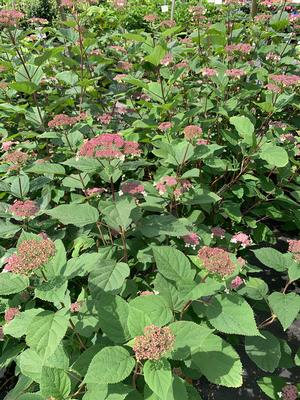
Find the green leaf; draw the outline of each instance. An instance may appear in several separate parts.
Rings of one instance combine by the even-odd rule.
[[[153,50],[149,55],[145,57],[145,61],[147,61],[156,66],[158,66],[163,58],[167,52],[167,50],[166,48],[161,46],[162,45],[156,45]]]
[[[94,270],[90,273],[89,280],[89,286],[91,293],[96,292],[100,289],[104,290],[105,292],[116,293],[121,288],[124,283],[125,279],[129,276],[130,270],[127,264],[122,262],[118,263],[113,260],[103,260],[101,264],[98,268]]]
[[[282,10],[274,14],[270,20],[270,24],[272,27],[274,29],[278,31],[285,29],[289,24],[289,14],[285,11],[282,12]]]
[[[300,366],[300,348],[299,348],[295,356],[295,364],[296,366]]]
[[[0,294],[1,296],[5,296],[21,292],[29,286],[29,280],[27,276],[19,275],[10,272],[8,273],[1,273],[0,276]]]
[[[103,202],[99,202],[99,206],[101,213],[105,215],[104,221],[112,228],[119,231],[120,227],[126,230],[130,225],[137,217],[137,212],[139,211],[133,199],[124,198],[122,199],[111,203]]]
[[[172,384],[172,378],[171,367],[169,363],[166,359],[162,359],[158,361],[147,360],[144,365],[143,372],[145,381],[152,391],[158,396],[160,400],[166,400],[167,398],[168,392]]]
[[[144,328],[149,325],[153,324],[160,327],[165,325],[173,319],[173,315],[171,311],[168,307],[163,298],[159,295],[151,295],[145,296],[137,297],[129,302],[129,307],[128,326],[130,334],[134,337],[140,335],[144,334]]]
[[[153,252],[156,264],[159,272],[167,278],[171,280],[180,282],[184,280],[187,281],[191,281],[194,279],[195,273],[192,269],[188,258],[180,251],[172,247],[166,246],[159,247],[153,247]]]
[[[26,310],[15,316],[15,318],[7,324],[5,324],[3,328],[5,335],[9,335],[15,337],[15,338],[19,338],[26,334],[26,332],[34,317],[42,311],[44,311],[40,308],[36,308],[34,309],[30,309]]]
[[[65,175],[65,170],[63,166],[59,164],[54,164],[49,162],[45,162],[43,163],[37,163],[31,166],[30,168],[26,169],[26,172],[38,174]]]
[[[290,282],[296,281],[296,280],[300,279],[300,263],[293,260],[291,260],[291,261],[288,268],[288,274]]]
[[[236,334],[248,336],[253,336],[260,335],[255,322],[253,310],[246,301],[245,299],[237,294],[219,294],[214,297],[210,303],[205,309],[205,313],[212,326],[221,332],[232,334]]]
[[[84,382],[88,384],[102,384],[117,383],[122,381],[129,376],[133,369],[135,365],[135,360],[125,348],[118,346],[109,346],[104,348],[99,352],[95,356],[92,361],[88,369]],[[101,372],[99,375],[99,370]]]
[[[65,315],[65,310],[63,309],[57,312],[44,311],[34,317],[27,331],[26,337],[26,341],[27,345],[36,351],[42,358],[47,359],[50,355],[54,353],[64,336],[67,330],[69,324],[69,320],[67,315]]]
[[[273,292],[268,298],[270,308],[277,317],[283,328],[285,330],[290,327],[294,320],[297,316],[300,310],[300,296],[295,293],[291,293],[285,294],[277,292]]]
[[[246,337],[245,342],[245,346],[246,352],[251,360],[262,370],[268,372],[274,372],[277,367],[278,367],[281,356],[281,352],[280,343],[278,339],[274,335],[267,331],[262,332],[263,337]]]
[[[11,193],[15,196],[21,198],[23,198],[29,191],[30,185],[30,181],[27,175],[19,175],[19,176],[13,179],[11,186]]]
[[[22,394],[20,397],[19,396],[17,400],[44,400],[44,399],[40,394],[36,393],[24,393],[26,394]]]
[[[86,225],[95,223],[98,221],[99,215],[97,209],[87,204],[70,204],[68,205],[61,205],[54,208],[50,210],[45,211],[46,214],[58,220],[63,224],[66,225],[70,224],[74,225],[78,227],[82,227]]]
[[[8,221],[0,220],[0,238],[5,239],[9,239],[14,237],[17,232],[21,229],[21,226],[19,225],[12,224],[12,223]]]
[[[34,83],[26,81],[24,82],[14,82],[9,84],[9,87],[19,92],[25,93],[30,95],[38,90],[38,86]]]
[[[190,321],[177,321],[169,325],[169,326],[175,336],[175,342],[171,354],[171,358],[175,360],[183,360],[191,356],[192,352],[201,346],[204,341],[213,331],[204,325],[202,326]]]
[[[161,235],[166,235],[174,237],[184,236],[190,232],[187,228],[187,224],[181,220],[177,218],[172,215],[149,215],[142,219],[142,223],[138,224],[138,228],[144,236],[148,238],[152,238]]]
[[[70,279],[78,276],[82,277],[88,274],[95,269],[100,268],[102,261],[103,263],[103,258],[101,254],[97,253],[86,253],[74,258],[70,259],[67,263],[66,269],[63,273],[63,275]]]
[[[243,296],[246,296],[254,300],[263,300],[266,296],[268,292],[268,286],[262,279],[250,277],[246,282],[245,286],[238,290],[238,293]]]
[[[17,82],[31,82],[35,84],[35,85],[39,85],[40,82],[44,74],[43,70],[42,70],[41,66],[37,66],[32,64],[26,63],[26,68],[22,65],[20,65],[15,73],[15,78]]]
[[[270,143],[266,143],[261,147],[259,155],[261,159],[265,160],[271,167],[277,167],[279,168],[284,167],[288,164],[289,160],[288,154],[284,148],[277,146],[274,145]]]
[[[64,400],[70,394],[71,390],[71,381],[69,377],[66,372],[62,369],[46,367],[43,367],[42,370],[40,387],[42,395],[46,398],[53,397],[57,400]]]
[[[250,119],[244,116],[235,116],[230,118],[230,123],[235,126],[236,129],[241,137],[243,137],[245,143],[251,146],[253,146],[255,142],[254,130],[254,126]]]
[[[49,302],[58,303],[63,302],[64,300],[68,284],[67,280],[63,277],[58,276],[46,282],[44,282],[37,286],[35,290],[35,297]]]
[[[288,267],[289,263],[287,261],[286,255],[285,255],[276,250],[272,248],[260,248],[262,249],[253,250],[253,252],[258,260],[263,264],[279,272],[285,271]]]
[[[286,384],[286,380],[280,377],[273,376],[271,377],[264,377],[257,381],[257,383],[261,390],[270,398],[274,400],[280,400],[281,398],[280,394],[282,390],[282,389]]]
[[[219,337],[211,333],[202,344],[200,349],[195,352],[192,356],[192,363],[191,367],[200,371],[212,383],[228,387],[234,387],[236,388],[242,386],[242,365],[238,355],[231,345]]]

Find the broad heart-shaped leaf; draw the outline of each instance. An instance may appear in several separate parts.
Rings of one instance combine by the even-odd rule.
[[[171,353],[171,358],[175,360],[183,360],[190,357],[191,353],[202,345],[203,341],[212,333],[211,329],[204,325],[202,326],[190,321],[177,321],[169,325],[176,339]]]
[[[65,296],[67,289],[68,281],[63,277],[58,276],[46,282],[44,282],[36,287],[35,292],[35,297],[43,300],[57,304],[64,301]]]
[[[162,45],[156,45],[153,50],[149,55],[145,57],[145,61],[147,61],[156,66],[158,66],[163,58],[167,52],[167,50],[166,48],[161,46]]]
[[[67,398],[70,393],[71,389],[71,381],[66,371],[62,369],[57,368],[43,367],[42,370],[40,387],[42,395],[46,398],[53,397],[57,400],[63,400]]]
[[[3,239],[9,239],[14,237],[17,232],[21,229],[21,226],[10,223],[12,222],[0,220],[0,238]]]
[[[248,336],[255,336],[260,334],[257,328],[252,309],[243,297],[242,297],[237,294],[219,294],[214,297],[210,303],[205,309],[205,313],[208,320],[212,325],[215,328],[221,332],[232,334],[236,334]]]
[[[82,227],[86,225],[96,223],[99,217],[99,214],[97,209],[93,207],[88,204],[64,204],[56,207],[50,210],[45,211],[46,214],[58,220],[63,224],[66,225],[70,224],[74,225],[78,227]]]
[[[254,133],[254,126],[250,120],[250,119],[244,116],[235,116],[230,118],[230,123],[235,126],[236,129],[241,137],[243,137],[245,143],[251,146],[254,145],[255,140]]]
[[[166,359],[161,359],[157,361],[151,360],[147,360],[144,365],[143,372],[145,381],[152,391],[158,396],[160,400],[166,400],[170,388],[172,384],[172,378],[171,367],[169,363]]]
[[[113,260],[103,260],[96,270],[94,270],[90,273],[89,280],[89,287],[92,294],[100,289],[104,290],[106,292],[116,293],[122,286],[126,278],[129,276],[130,272],[129,268],[127,264],[122,262],[118,263]]]
[[[18,400],[44,400],[44,398],[38,393],[27,393],[23,394],[19,397],[18,396]],[[7,400],[9,400],[8,398]]]
[[[108,293],[104,293],[94,302],[94,306],[98,314],[99,322],[102,330],[107,336],[111,340],[116,343],[123,343],[127,342],[130,338],[130,336],[127,325],[127,321],[129,313],[129,308],[128,304],[122,297],[118,296],[114,296]]]
[[[104,219],[107,224],[112,228],[118,231],[120,230],[120,227],[125,230],[129,227],[131,223],[139,218],[140,214],[139,209],[136,205],[135,201],[133,199],[125,198],[121,198],[114,202],[109,203],[102,201],[99,202],[99,209],[101,213],[105,215]]]
[[[29,178],[26,174],[22,174],[17,177],[14,178],[11,184],[11,193],[16,196],[20,198],[23,198],[29,191],[30,186],[30,182]]]
[[[158,272],[154,281],[154,289],[159,292],[160,296],[164,298],[170,309],[174,311],[181,311],[184,306],[187,302],[185,292],[183,295],[181,290],[178,290],[174,281],[169,281],[161,274]]]
[[[55,313],[50,311],[44,311],[34,317],[27,331],[26,338],[26,342],[29,347],[33,349],[44,359],[46,359],[55,352],[61,341],[65,335],[69,324],[69,319],[66,314],[66,310],[63,309]]]
[[[285,330],[292,324],[294,320],[297,316],[300,310],[300,296],[295,293],[291,293],[285,294],[278,292],[273,292],[268,298],[270,308],[277,317],[283,328]]]
[[[249,280],[246,281],[245,285],[241,287],[242,288],[237,291],[240,295],[248,297],[255,300],[261,300],[265,298],[268,292],[268,286],[262,279],[249,277]]]
[[[29,286],[29,281],[28,277],[15,274],[8,272],[10,273],[1,273],[0,276],[0,296],[5,296],[21,292]]]
[[[270,398],[274,400],[279,400],[282,398],[281,395],[282,388],[286,385],[286,380],[283,378],[275,376],[270,376],[272,377],[264,377],[258,380],[257,384],[264,393]]]
[[[163,326],[167,324],[173,319],[173,315],[170,309],[163,298],[159,295],[151,295],[138,297],[129,302],[128,328],[132,337],[142,335],[146,326],[153,324],[157,326]]]
[[[284,167],[288,164],[289,160],[288,154],[284,148],[275,145],[270,143],[266,143],[261,147],[259,155],[261,159],[265,160],[271,167]]]
[[[170,236],[175,237],[183,236],[189,233],[186,222],[171,215],[149,215],[142,219],[141,223],[137,225],[138,230],[142,233],[145,237],[150,238],[156,237],[160,235],[166,235]]]
[[[287,257],[283,254],[275,249],[271,248],[260,248],[262,249],[253,250],[254,253],[257,259],[263,264],[279,272],[285,271],[288,267],[290,263]]]
[[[50,258],[49,262],[48,263],[44,265],[43,269],[46,276],[48,280],[50,280],[56,277],[61,277],[63,271],[67,260],[66,253],[66,251],[63,243],[62,240],[57,240],[53,243],[55,243],[55,247],[56,251],[54,256]]]
[[[289,264],[288,272],[289,280],[292,282],[297,280],[300,279],[300,263],[295,261],[291,261],[290,266]]]
[[[86,275],[95,269],[96,270],[100,267],[103,260],[103,256],[98,253],[86,253],[74,258],[70,259],[67,263],[65,270],[63,271],[63,275],[70,279],[79,276],[81,277]]]
[[[129,376],[133,369],[135,365],[135,360],[126,349],[120,346],[107,346],[97,353],[93,359],[88,369],[87,373],[85,377],[84,382],[88,384],[101,384],[118,383],[122,381]]]
[[[278,339],[274,335],[267,331],[262,331],[261,333],[264,337],[246,337],[245,342],[245,346],[246,352],[251,360],[262,370],[268,372],[274,372],[277,367],[278,367],[281,356],[281,352],[280,343]]]
[[[180,251],[172,247],[166,246],[159,247],[153,247],[153,252],[155,260],[157,265],[158,271],[168,279],[178,282],[185,281],[191,281],[194,279],[195,273],[191,268],[190,262],[188,258]]]
[[[211,334],[204,341],[201,346],[192,356],[192,362],[191,367],[200,371],[210,382],[227,387],[240,387],[242,384],[242,365],[239,356],[231,345],[216,335]]]
[[[15,337],[15,338],[19,338],[26,334],[26,332],[34,317],[38,314],[43,311],[41,308],[32,308],[34,309],[29,309],[22,312],[14,317],[14,319],[7,324],[5,324],[3,328],[5,335],[9,335]]]
[[[59,164],[55,164],[47,162],[43,162],[45,163],[40,163],[32,165],[30,168],[26,169],[26,172],[33,173],[41,175],[45,174],[52,175],[63,175],[65,174],[65,170],[63,166]]]

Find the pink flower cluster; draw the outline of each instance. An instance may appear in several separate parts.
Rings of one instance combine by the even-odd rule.
[[[224,277],[232,274],[236,268],[230,257],[230,253],[225,250],[221,248],[215,247],[217,248],[212,248],[205,246],[199,250],[198,255],[199,259],[202,261],[204,268],[213,273],[219,274],[220,276]]]
[[[298,398],[298,390],[297,386],[288,384],[282,388],[281,395],[282,400],[297,400]]]
[[[270,60],[271,61],[276,62],[280,61],[281,58],[280,55],[277,54],[273,52],[269,52],[268,54],[267,52],[266,59],[266,60]]]
[[[24,14],[23,13],[16,10],[11,10],[4,9],[0,10],[0,24],[4,25],[5,26],[16,26],[20,20],[24,17]]]
[[[269,83],[265,85],[265,88],[270,91],[274,93],[281,93],[281,91],[282,91],[280,87],[273,83]]]
[[[143,19],[148,22],[155,22],[157,19],[158,18],[157,15],[151,14],[147,14],[149,15],[145,15]]]
[[[173,193],[176,198],[180,197],[183,193],[189,190],[192,186],[191,182],[187,180],[183,179],[183,180],[176,178],[178,177],[170,176],[164,176],[156,185],[155,183],[155,188],[158,190],[160,195],[162,195],[167,192],[167,188],[171,188],[174,190]]]
[[[229,69],[225,71],[225,74],[230,77],[233,78],[239,79],[247,73],[244,70],[240,69]]]
[[[142,152],[140,151],[138,142],[126,141],[118,134],[102,134],[95,137],[86,141],[81,147],[79,151],[79,156],[102,158],[114,159],[115,158],[122,158],[126,155],[138,155]]]
[[[107,125],[111,122],[112,118],[112,114],[110,113],[105,113],[97,117],[97,120],[103,124],[103,125]]]
[[[18,200],[17,199],[9,208],[9,212],[19,217],[30,217],[34,215],[39,211],[39,207],[37,203],[35,201],[29,200],[24,201]]]
[[[86,113],[82,113],[78,116],[69,116],[65,114],[59,114],[55,116],[52,120],[48,122],[48,127],[55,128],[53,127],[71,126],[82,120],[86,119],[87,118],[87,114]]]
[[[191,232],[184,236],[183,235],[183,239],[185,243],[185,247],[190,247],[194,249],[195,251],[196,246],[198,246],[200,242],[199,241],[199,237],[196,233],[192,232]]]
[[[160,123],[158,127],[159,129],[159,130],[163,131],[167,131],[167,130],[172,128],[173,127],[173,123],[169,121],[164,122]]]
[[[80,311],[81,307],[81,302],[77,302],[79,301],[72,303],[71,302],[70,308],[70,312],[72,313],[76,313]]]
[[[250,44],[246,43],[241,43],[237,44],[227,45],[225,47],[225,51],[228,53],[235,53],[235,52],[247,54],[250,53],[253,48]]]
[[[288,133],[280,135],[280,142],[285,142],[296,143],[297,141],[297,140],[293,134],[291,133]]]
[[[170,28],[175,26],[176,24],[177,23],[173,20],[163,20],[162,22],[161,20],[160,26],[166,28]]]
[[[43,18],[38,18],[34,17],[29,19],[28,18],[28,22],[34,24],[44,25],[48,24],[48,20]]]
[[[135,196],[139,194],[146,195],[144,186],[137,181],[126,181],[128,182],[123,182],[121,185],[119,195],[128,194],[132,196]]]
[[[12,170],[15,170],[20,168],[23,164],[25,164],[29,157],[28,154],[19,150],[16,150],[12,152],[5,155],[3,159],[6,162],[11,164],[13,165],[9,168]]]
[[[167,53],[163,58],[161,61],[161,64],[165,66],[166,66],[170,65],[173,61],[173,57],[171,53]]]
[[[300,240],[288,240],[288,244],[289,246],[288,251],[292,252],[293,253],[300,253]]]
[[[282,74],[276,75],[274,74],[269,76],[270,79],[278,84],[282,85],[283,86],[293,86],[299,84],[300,80],[300,76],[294,75],[288,75]]]
[[[232,236],[232,237],[230,241],[231,243],[240,244],[241,244],[243,248],[247,247],[247,246],[251,245],[252,242],[250,238],[247,234],[240,232],[239,232]]]
[[[18,308],[12,307],[10,308],[8,308],[5,312],[4,318],[6,322],[10,322],[11,321],[15,318],[16,315],[20,314],[20,310]]]
[[[238,289],[244,282],[244,280],[238,276],[232,280],[230,284],[231,289]]]
[[[125,71],[128,71],[132,69],[133,65],[132,63],[125,61],[119,61],[117,65],[117,68],[121,69]]]
[[[127,6],[127,0],[114,0],[114,3],[115,7],[121,9],[119,8],[123,8]]]
[[[211,237],[213,238],[218,237],[222,239],[226,238],[225,237],[225,234],[226,232],[223,228],[219,227],[215,227],[211,228]]]
[[[96,196],[101,194],[107,190],[103,188],[93,187],[95,188],[90,188],[85,190],[86,197],[87,196]]]
[[[254,19],[256,21],[254,22],[259,22],[264,23],[270,19],[272,17],[270,16],[272,15],[268,14],[263,13],[263,14],[256,15]]]
[[[210,68],[206,67],[202,69],[201,72],[203,76],[212,77],[217,75],[217,70],[212,68]]]
[[[2,145],[2,150],[4,151],[8,151],[13,145],[17,143],[18,142],[10,141],[5,141],[7,142],[3,142]]]
[[[192,14],[195,19],[199,19],[198,20],[203,18],[206,11],[202,6],[193,6],[189,8],[189,12]]]
[[[161,328],[154,325],[149,326],[145,327],[143,336],[139,336],[134,339],[133,351],[135,352],[135,356],[137,361],[144,360],[158,360],[167,352],[171,350],[173,346],[175,341],[175,337],[170,328],[166,327]]]
[[[6,261],[6,265],[4,268],[4,272],[11,272],[26,275],[39,268],[48,262],[51,257],[54,256],[56,251],[54,242],[49,239],[40,239],[42,240],[28,239],[30,240],[25,240],[19,245],[16,253],[9,257]]]
[[[202,132],[202,128],[196,125],[190,125],[184,128],[184,136],[186,140],[191,140],[197,137],[201,136]]]

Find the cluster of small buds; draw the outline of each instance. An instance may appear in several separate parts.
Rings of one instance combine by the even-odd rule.
[[[225,74],[230,77],[233,78],[239,79],[247,73],[244,70],[240,69],[229,69],[225,71]]]
[[[5,312],[4,318],[6,322],[10,322],[11,321],[15,318],[16,315],[20,314],[20,310],[18,308],[12,307],[10,308],[8,308]]]
[[[172,176],[164,176],[156,185],[155,183],[155,188],[159,191],[160,196],[167,192],[167,188],[171,188],[173,189],[173,193],[176,198],[180,197],[183,193],[189,190],[192,186],[191,182],[187,180],[182,180]]]
[[[232,274],[236,268],[230,257],[230,253],[225,250],[221,248],[213,248],[205,246],[199,250],[198,255],[199,258],[202,262],[205,269],[213,273],[218,274],[223,277],[228,276]]]
[[[38,213],[39,209],[39,208],[38,204],[34,201],[30,200],[20,201],[22,200],[16,200],[9,208],[9,212],[19,217],[29,217],[33,216]]]
[[[171,28],[175,26],[176,24],[177,23],[173,20],[163,20],[162,22],[161,20],[160,26],[164,28]]]
[[[232,280],[230,284],[231,289],[238,289],[243,283],[244,285],[244,280],[238,276]]]
[[[296,143],[297,141],[297,140],[293,134],[291,133],[286,133],[288,134],[284,134],[280,135],[279,139],[281,143],[287,142],[292,143]]]
[[[206,9],[200,6],[193,6],[189,8],[189,11],[192,15],[195,20],[198,20],[203,19],[206,12]]]
[[[127,106],[122,103],[117,101],[115,104],[114,109],[114,113],[117,114],[123,115],[129,113],[131,111]]]
[[[286,124],[281,121],[272,121],[274,120],[270,121],[269,126],[271,128],[278,128],[284,130],[288,129],[287,128],[287,124]]]
[[[144,185],[137,181],[126,181],[128,182],[123,182],[120,187],[119,195],[127,194],[133,196],[141,195],[146,196]]]
[[[118,134],[102,134],[86,141],[81,147],[78,154],[81,156],[99,158],[104,158],[113,159],[118,158],[123,159],[127,155],[138,155],[142,152],[140,151],[138,142],[126,141]]]
[[[184,136],[186,140],[192,140],[197,137],[201,136],[202,132],[202,128],[196,125],[190,125],[186,127],[185,126],[183,133],[184,131]]]
[[[210,144],[210,141],[207,139],[201,139],[197,140],[196,144],[199,145],[206,145]]]
[[[173,57],[171,53],[167,53],[162,59],[160,63],[162,64],[160,65],[169,66],[173,61]]]
[[[223,228],[219,227],[214,227],[212,228],[211,229],[211,238],[215,238],[217,237],[223,239],[225,238],[225,234],[226,232]]]
[[[72,8],[73,6],[73,0],[61,0],[60,5],[62,6],[60,7]]]
[[[274,93],[278,93],[277,94],[282,92],[281,88],[275,84],[273,83],[269,83],[265,85],[265,88],[270,91]]]
[[[273,52],[269,52],[268,54],[267,52],[266,59],[267,60],[269,60],[273,62],[279,62],[281,58],[280,55],[277,54]]]
[[[114,0],[113,4],[114,4],[115,7],[119,9],[121,8],[125,8],[127,5],[127,0]]]
[[[109,125],[110,121],[111,123],[112,117],[112,113],[105,113],[97,117],[97,121],[101,122],[104,125]]]
[[[119,61],[117,65],[117,68],[122,70],[127,71],[131,70],[133,68],[133,64],[127,61]]]
[[[143,19],[147,22],[150,22],[151,23],[156,21],[158,17],[157,15],[153,14],[147,14],[149,15],[145,15]]]
[[[289,240],[287,241],[289,246],[288,248],[288,251],[294,253],[300,253],[300,240]]]
[[[272,17],[270,16],[272,15],[268,14],[263,13],[263,14],[256,15],[254,19],[255,22],[265,23],[266,22]]]
[[[13,10],[3,9],[1,10],[0,11],[0,25],[9,26],[16,26],[19,22],[24,16],[24,14],[23,13],[16,10]]]
[[[192,44],[192,39],[189,37],[184,37],[186,38],[181,38],[179,39],[181,43],[186,44]]]
[[[155,291],[149,291],[145,290],[147,291],[142,291],[138,292],[139,296],[143,296],[154,295],[158,295],[159,293],[160,292],[153,290]]]
[[[112,45],[108,47],[111,49],[119,52],[126,53],[126,49],[122,46],[118,45]]]
[[[0,73],[4,72],[5,70],[6,72],[6,67],[2,65],[0,65]]]
[[[33,24],[44,25],[48,24],[49,21],[47,19],[34,17],[29,19],[28,18],[28,22]]]
[[[231,239],[230,242],[236,244],[242,244],[240,245],[244,248],[252,244],[252,242],[250,238],[247,234],[241,232],[237,232],[239,233],[234,234]]]
[[[97,187],[93,187],[95,188],[91,188],[87,189],[84,191],[86,196],[90,197],[94,196],[98,196],[102,194],[102,193],[106,191],[106,189]]]
[[[28,239],[30,240],[25,240],[18,246],[17,253],[12,255],[6,260],[6,264],[4,268],[4,272],[11,272],[26,275],[46,264],[52,256],[54,256],[56,251],[54,242],[49,239],[40,239],[42,240]]]
[[[178,69],[183,68],[187,68],[188,66],[188,62],[184,60],[180,62],[175,65],[175,68]]]
[[[281,393],[281,399],[284,400],[297,400],[298,398],[298,390],[297,386],[289,384],[283,387]]]
[[[99,56],[103,55],[103,51],[100,49],[97,48],[92,50],[88,53],[92,56]]]
[[[294,75],[288,75],[282,74],[276,75],[274,74],[269,76],[270,80],[271,80],[283,86],[287,87],[296,85],[300,83],[300,76]]]
[[[139,336],[134,339],[133,351],[134,351],[137,361],[144,360],[159,360],[164,354],[172,349],[175,341],[175,337],[170,328],[166,327],[161,328],[154,325],[149,326],[145,327],[143,336]]]
[[[70,312],[72,313],[76,313],[80,311],[82,304],[81,302],[75,301],[77,302],[71,303],[70,308]]]
[[[30,156],[26,153],[19,150],[16,150],[12,152],[7,154],[3,157],[3,160],[7,163],[12,164],[10,167],[11,170],[16,170],[22,167],[27,161],[29,157]]]
[[[126,74],[117,74],[113,79],[114,81],[121,82],[125,79],[123,78],[127,78],[129,76]]]
[[[246,260],[244,258],[240,257],[238,257],[237,260],[241,268],[245,268],[244,267],[246,264]]]
[[[67,126],[71,126],[77,123],[78,122],[83,120],[87,118],[87,114],[86,113],[82,113],[78,116],[69,116],[65,114],[59,114],[55,116],[52,120],[48,122],[48,127],[52,128],[59,127]]]
[[[185,241],[185,247],[190,247],[194,249],[195,251],[196,246],[198,246],[200,242],[199,240],[199,236],[195,233],[193,232],[191,232],[181,238]]]
[[[240,43],[238,44],[226,45],[225,47],[225,51],[228,53],[238,53],[249,54],[252,50],[253,48],[251,44],[245,43]]]
[[[11,141],[6,141],[2,143],[2,150],[6,152],[6,151],[10,150],[10,148],[14,145],[18,143],[19,142]]]
[[[281,3],[281,0],[262,0],[260,3],[260,4],[269,8],[273,7],[273,6],[278,4]]]
[[[168,130],[172,128],[173,127],[173,123],[169,121],[164,122],[160,123],[158,127],[159,129],[159,130],[163,131],[163,132]]]
[[[208,77],[213,77],[217,75],[217,71],[218,70],[211,68],[206,67],[201,70],[202,75]]]

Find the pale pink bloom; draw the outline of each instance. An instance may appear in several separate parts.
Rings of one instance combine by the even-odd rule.
[[[126,71],[130,71],[128,70],[132,69],[133,65],[132,63],[125,61],[119,61],[117,65],[118,68],[123,70]]]
[[[240,257],[238,257],[237,260],[241,267],[242,269],[246,264],[246,260],[244,258]]]
[[[270,19],[271,17],[271,15],[269,14],[258,14],[260,15],[256,15],[254,19],[256,22],[260,22],[264,23]]]
[[[210,143],[209,140],[205,139],[198,139],[196,144],[199,145],[208,145]]]
[[[165,66],[166,66],[170,65],[173,61],[173,57],[171,53],[167,53],[163,58],[161,61],[161,64]]]
[[[295,400],[299,399],[298,394],[298,389],[296,385],[286,384],[282,389],[280,394],[282,395],[280,396],[282,400]]]
[[[188,67],[188,63],[186,61],[182,61],[182,62],[176,64],[175,67],[177,69],[182,68],[186,68]]]
[[[29,217],[33,216],[38,213],[39,209],[39,208],[38,204],[34,201],[30,200],[23,201],[19,200],[16,200],[9,208],[9,212],[19,217]]]
[[[110,48],[117,51],[121,52],[126,53],[126,49],[122,46],[116,45],[111,45]]]
[[[185,179],[181,179],[179,182],[181,186],[182,191],[185,192],[189,190],[191,187],[192,189],[192,184],[189,180]]]
[[[231,243],[240,244],[245,248],[246,247],[250,245],[251,245],[252,242],[250,238],[247,234],[240,232],[239,232],[232,236],[232,237],[230,241]]]
[[[18,308],[12,307],[8,309],[5,312],[4,318],[6,322],[8,322],[12,321],[15,317],[16,315],[20,314],[20,310]]]
[[[186,235],[182,237],[185,243],[185,247],[192,247],[195,251],[196,246],[200,245],[199,244],[199,237],[196,233],[192,232],[191,232]]]
[[[122,103],[117,101],[114,108],[114,112],[117,114],[123,115],[128,113],[129,109]]]
[[[204,268],[211,272],[216,273],[223,277],[230,275],[234,272],[236,268],[230,257],[230,253],[223,249],[216,247],[217,248],[212,248],[205,246],[199,250],[198,255],[199,259],[202,261]]]
[[[300,240],[289,240],[287,241],[289,246],[288,251],[289,251],[293,253],[300,253]]]
[[[177,182],[178,182],[176,177],[170,176],[166,176],[162,178],[162,181],[168,186],[173,186],[177,184]]]
[[[145,189],[143,185],[136,181],[128,181],[122,183],[120,189],[120,194],[128,194],[134,196],[140,194],[145,195]]]
[[[2,145],[2,149],[3,151],[7,151],[17,142],[12,141],[5,141],[7,142],[3,142]]]
[[[225,74],[230,77],[239,79],[247,73],[244,70],[240,69],[229,69],[225,71]]]
[[[38,18],[35,17],[28,19],[28,23],[29,22],[33,24],[44,25],[48,24],[48,20],[43,18]]]
[[[7,154],[3,157],[3,160],[8,163],[9,163],[13,165],[9,168],[12,170],[15,170],[20,168],[23,164],[25,164],[29,157],[28,154],[23,152],[19,150],[16,150],[12,152]]]
[[[270,91],[274,93],[281,93],[281,91],[282,91],[280,87],[273,83],[269,83],[265,85],[265,88]]]
[[[203,76],[212,77],[217,75],[217,70],[212,68],[203,68],[201,72]]]
[[[270,79],[278,84],[280,84],[283,86],[293,86],[299,84],[300,80],[300,76],[294,75],[288,75],[282,74],[276,75],[274,74],[269,76]]]
[[[275,62],[279,62],[281,58],[280,55],[277,54],[272,52],[269,52],[266,56],[266,60],[269,60]]]
[[[241,43],[237,44],[227,45],[225,47],[225,51],[228,53],[233,53],[235,52],[247,54],[250,53],[253,48],[250,44],[246,43]]]
[[[189,37],[184,37],[186,38],[181,38],[180,41],[181,43],[186,44],[192,44],[192,39]]]
[[[52,120],[48,122],[48,126],[52,128],[55,127],[71,126],[82,120],[87,118],[87,114],[86,113],[82,113],[78,116],[69,116],[65,114],[59,114],[55,116]]]
[[[164,20],[162,21],[161,21],[160,25],[161,27],[170,28],[175,26],[176,24],[177,23],[173,20]]]
[[[124,144],[124,155],[132,155],[136,156],[141,154],[141,150],[139,148],[139,143],[137,142],[130,141],[126,141]]]
[[[176,199],[179,199],[181,196],[183,192],[181,188],[175,188],[173,194]]]
[[[126,78],[129,76],[126,74],[118,74],[112,79],[118,82],[120,82],[124,80],[124,78]]]
[[[112,118],[112,115],[110,113],[107,113],[103,114],[101,116],[97,117],[97,120],[101,122],[103,125],[107,125],[111,122]]]
[[[202,128],[196,125],[190,125],[184,128],[184,133],[185,139],[190,140],[191,140],[198,136],[201,136],[202,132]]]
[[[215,227],[211,228],[211,236],[212,238],[217,237],[221,238],[222,239],[226,238],[225,237],[225,235],[226,231],[220,227]]]
[[[127,0],[114,0],[114,4],[116,8],[125,8],[127,5]]]
[[[102,50],[100,49],[94,49],[90,51],[90,55],[92,55],[99,56],[103,54]]]
[[[280,135],[280,142],[288,142],[293,143],[297,142],[297,141],[294,135],[290,133],[286,133],[288,134],[284,134]]]
[[[16,10],[15,10],[4,9],[0,10],[0,25],[9,26],[16,26],[19,22],[24,16],[24,14],[23,13]]]
[[[167,190],[166,185],[161,182],[157,182],[159,183],[155,184],[155,187],[158,191],[160,195],[164,195],[162,194],[166,193]]]
[[[159,124],[159,127],[158,125],[159,130],[163,131],[167,131],[167,130],[172,128],[173,127],[173,123],[168,121],[164,122],[163,122]]]
[[[81,302],[75,302],[71,304],[70,307],[70,312],[72,313],[76,313],[80,311],[81,306]]]
[[[148,22],[155,22],[158,17],[156,16],[158,15],[151,14],[147,14],[149,15],[145,15],[143,19]]]
[[[244,282],[244,280],[238,276],[232,280],[230,285],[231,289],[238,289]]]
[[[94,187],[95,188],[90,188],[85,190],[86,195],[90,197],[91,196],[96,196],[102,194],[105,190],[104,188]]]

